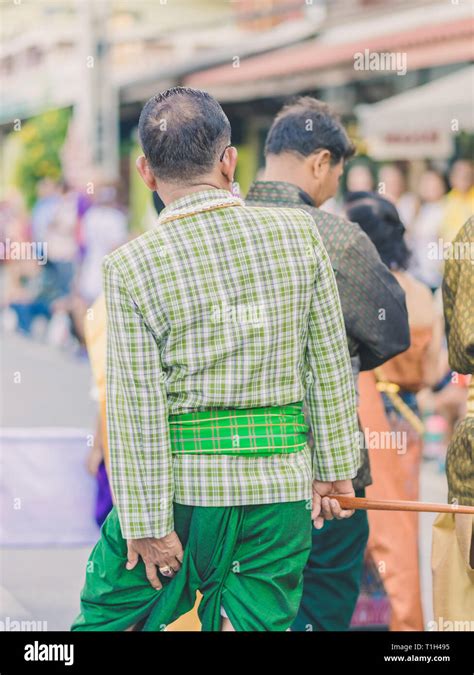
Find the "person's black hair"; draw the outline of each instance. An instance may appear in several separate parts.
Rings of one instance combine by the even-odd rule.
[[[173,87],[149,99],[141,111],[138,128],[140,143],[154,174],[160,179],[169,181],[193,179],[210,171],[226,146],[230,144],[231,130],[229,121],[219,103],[206,92],[186,87]]]
[[[288,103],[280,111],[275,118],[266,138],[265,149],[265,156],[272,154],[278,155],[284,152],[294,152],[306,157],[319,150],[326,149],[331,153],[331,164],[338,164],[342,159],[346,160],[354,155],[355,149],[337,115],[330,109],[328,105],[312,97],[305,96]]]
[[[347,194],[345,201],[347,218],[351,221],[357,223],[369,237],[375,246],[383,262],[391,269],[407,269],[410,253],[404,238],[405,228],[401,220],[397,209],[394,204],[377,193],[365,192],[353,192]]]

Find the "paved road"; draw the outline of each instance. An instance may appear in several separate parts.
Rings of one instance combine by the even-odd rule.
[[[2,427],[55,427],[94,428],[95,406],[89,395],[91,376],[87,360],[17,335],[2,335],[1,364],[2,375],[0,417]],[[8,548],[0,550],[0,619],[46,621],[48,630],[67,630],[78,608],[79,592],[83,582],[85,563],[90,551],[90,546],[69,548]],[[53,510],[57,505],[51,504]]]
[[[1,368],[2,372],[0,422],[3,427],[92,427],[95,413],[95,406],[89,395],[91,377],[88,363],[85,358],[80,359],[50,346],[34,342],[27,338],[17,335],[7,335],[1,334],[0,339],[2,344],[1,351]]]

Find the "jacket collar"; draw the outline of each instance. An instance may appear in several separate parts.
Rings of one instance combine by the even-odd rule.
[[[165,207],[159,215],[158,221],[163,222],[168,220],[186,216],[220,207],[233,206],[244,206],[244,202],[239,198],[234,196],[226,190],[218,189],[210,189],[197,192],[191,193],[172,202]]]
[[[307,193],[297,186],[291,183],[282,181],[255,181],[252,185],[246,197],[247,201],[259,201],[266,202],[285,203],[299,205],[305,204],[314,207],[315,205],[312,199]]]

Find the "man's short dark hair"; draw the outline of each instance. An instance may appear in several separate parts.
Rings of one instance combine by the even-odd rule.
[[[206,92],[186,87],[174,87],[150,98],[142,109],[138,125],[140,142],[144,153],[155,175],[162,180],[171,181],[179,179],[191,179],[210,171],[226,146],[230,143],[231,131],[229,120],[217,101]]]
[[[273,154],[278,155],[284,152],[294,152],[306,157],[319,150],[326,149],[331,153],[331,162],[336,165],[342,159],[346,160],[354,154],[354,147],[337,115],[330,109],[328,105],[314,98],[308,96],[297,99],[285,105],[277,115],[268,133],[265,146],[265,155]]]

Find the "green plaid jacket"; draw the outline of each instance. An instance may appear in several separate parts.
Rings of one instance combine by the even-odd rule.
[[[250,208],[224,190],[210,190],[188,195],[165,207],[153,229],[122,246],[104,259],[103,274],[107,313],[107,424],[111,469],[111,481],[124,538],[161,537],[173,530],[173,501],[187,505],[218,506],[310,500],[312,477],[327,481],[355,477],[360,460],[354,386],[337,288],[330,262],[312,218],[298,210]],[[196,410],[274,406],[300,401],[307,397],[316,448],[262,458],[227,455],[171,454],[168,416]]]
[[[344,218],[324,211],[314,206],[309,196],[293,184],[279,181],[257,181],[251,187],[246,199],[248,206],[277,206],[302,209],[312,215],[330,259],[336,279],[345,323],[349,351],[353,360],[355,375],[361,370],[373,369],[409,347],[410,339],[404,292],[393,275],[383,263],[374,245],[360,227]],[[372,482],[367,448],[361,447],[362,462],[358,473],[353,482],[355,490],[364,488]]]

